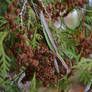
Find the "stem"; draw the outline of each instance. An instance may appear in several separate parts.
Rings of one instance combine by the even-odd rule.
[[[20,14],[20,26],[23,27],[23,13],[26,8],[27,0],[25,0],[21,11]]]
[[[48,26],[45,20],[45,18],[42,11],[41,10],[40,17],[41,15],[41,20],[44,25],[45,28],[48,36],[53,47],[56,55],[61,62],[64,67],[67,71],[67,74],[71,73],[70,72],[70,70],[65,62],[58,52],[57,48],[55,44],[52,36]]]
[[[46,9],[46,8],[43,3],[42,0],[38,0],[38,1],[42,7],[45,11],[45,12],[48,16],[51,21],[51,18],[47,10]]]

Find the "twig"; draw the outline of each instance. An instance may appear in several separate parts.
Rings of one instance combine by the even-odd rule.
[[[61,51],[64,55],[65,56],[69,59],[71,67],[72,67],[71,58],[71,57],[66,54],[63,50],[64,49],[60,48]]]
[[[23,74],[25,72],[21,71],[19,74],[14,76],[14,78],[12,79],[13,80],[10,85],[13,85],[15,81],[17,80],[21,74]],[[13,79],[14,79],[14,80]]]
[[[77,7],[80,9],[89,13],[92,13],[92,10],[88,10],[83,8]]]
[[[90,90],[92,83],[92,78],[90,82],[90,83],[87,84],[84,90],[84,92],[88,92]]]
[[[59,70],[59,68],[56,57],[54,60],[54,65],[56,69],[57,73],[61,72]]]
[[[42,0],[38,0],[38,1],[42,7],[45,11],[51,21],[51,17],[46,9],[46,8],[43,3]]]
[[[65,62],[58,52],[57,48],[55,44],[50,31],[47,24],[44,16],[42,10],[40,14],[40,15],[42,23],[43,23],[45,28],[47,32],[47,34],[54,49],[56,55],[63,65],[66,70],[67,70],[67,74],[71,73],[70,72],[70,70]]]
[[[33,0],[31,0],[33,7],[37,17],[38,17],[37,9],[36,8],[34,4]]]
[[[64,49],[60,48],[61,51],[64,55],[65,56],[69,59],[71,67],[72,67],[71,58],[71,57],[66,54],[63,50]],[[59,47],[58,43],[55,41],[54,41],[57,47]]]
[[[91,30],[91,28],[88,24],[84,23],[84,25],[89,29],[87,30]]]
[[[23,6],[21,11],[20,14],[20,26],[23,27],[23,13],[26,8],[27,0],[24,0]]]

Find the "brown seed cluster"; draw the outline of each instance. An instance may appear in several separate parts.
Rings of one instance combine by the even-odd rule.
[[[83,52],[81,56],[82,57],[89,57],[90,54],[92,54],[92,36],[88,37],[90,38],[84,38],[80,40],[80,44],[81,45],[77,46],[79,54],[81,50],[82,52],[83,50]]]
[[[42,80],[45,87],[46,86],[49,84],[52,84],[56,82],[57,80],[57,76],[55,75],[54,62],[54,53],[50,51],[48,51],[48,50],[44,45],[40,45],[36,50],[36,52],[35,50],[37,60],[39,60],[40,64],[39,62],[39,66],[36,71],[37,71],[37,78],[38,80]]]
[[[84,39],[82,39],[80,43],[81,43],[78,47],[78,48],[79,51],[83,51],[82,56],[83,57],[88,57],[90,53],[91,55],[92,51],[92,43],[91,45],[92,41],[92,40]]]
[[[27,46],[26,43],[26,39],[22,37],[24,36],[19,35],[17,35],[17,38],[20,39],[20,44],[18,43],[15,44],[15,46],[13,46],[13,50],[14,54],[17,59],[17,61],[18,69],[22,67],[23,66],[27,67],[26,68],[26,72],[25,70],[26,76],[23,80],[23,82],[30,80],[30,77],[34,77],[33,76],[36,71],[36,78],[37,80],[41,80],[42,81],[44,86],[47,86],[48,84],[52,84],[56,83],[57,79],[57,76],[55,74],[54,64],[54,60],[55,56],[53,52],[49,51],[44,45],[40,44],[37,48],[37,49],[33,51],[31,47],[32,46]],[[18,51],[19,49],[20,51],[20,52]]]
[[[33,67],[28,67],[28,69],[26,71],[26,78],[25,76],[24,80],[28,80],[26,79],[30,78],[30,76],[34,75],[32,73],[36,72],[36,78],[37,80],[41,80],[42,81],[44,86],[47,86],[48,84],[52,84],[56,83],[57,79],[57,76],[55,75],[54,62],[54,53],[50,51],[48,51],[48,50],[45,46],[41,44],[40,46],[37,46],[39,47],[35,50],[34,55],[35,53],[35,58],[39,63],[40,64],[36,67],[32,68]]]
[[[62,0],[66,3],[65,4],[61,4],[60,0],[58,0],[58,2],[57,3],[53,3],[47,6],[46,9],[50,16],[53,21],[57,20],[57,18],[61,16],[65,16],[69,13],[71,9],[77,6],[79,7],[83,7],[83,5],[88,3],[88,0]],[[49,17],[46,13],[44,9],[45,8],[42,8],[41,2],[38,0],[39,1],[41,10],[43,10],[43,12],[44,12],[46,17],[48,18]]]
[[[27,28],[23,26],[21,27],[21,26],[20,22],[19,24],[17,24],[16,19],[19,15],[20,13],[20,9],[18,8],[19,2],[18,0],[14,0],[14,3],[9,5],[8,6],[8,11],[7,9],[8,13],[4,15],[6,16],[5,17],[7,21],[7,23],[2,26],[2,29],[4,29],[8,27],[10,28],[10,31],[14,32],[18,32],[17,31],[20,27],[21,29],[22,27],[23,33],[25,33],[27,32],[28,37],[31,41],[32,37],[33,33],[34,35],[34,31],[31,31],[27,29]],[[25,18],[23,15],[23,21],[27,22],[28,20],[29,15],[28,17],[26,14]],[[30,28],[32,28],[34,27],[30,25]],[[20,20],[19,19],[19,21],[20,21]]]
[[[32,40],[32,37],[34,33],[34,31],[30,31],[25,28],[24,27],[22,32],[18,32],[16,31],[20,28],[20,24],[17,25],[15,19],[20,12],[20,9],[18,9],[18,2],[19,1],[15,0],[13,5],[9,5],[8,8],[8,12],[5,16],[6,20],[7,20],[7,24],[2,27],[5,28],[9,26],[12,32],[15,32],[16,43],[12,44],[11,49],[12,54],[16,57],[16,62],[17,66],[15,70],[14,68],[14,71],[19,71],[19,70],[22,66],[26,67],[26,72],[25,70],[26,76],[23,80],[24,81],[30,80],[30,77],[34,77],[33,76],[36,71],[36,76],[37,80],[41,80],[43,82],[44,86],[47,86],[48,84],[52,84],[56,82],[57,80],[57,76],[55,75],[54,62],[54,57],[55,57],[54,53],[48,50],[48,48],[47,48],[43,45],[42,44],[38,46],[36,50],[32,50],[31,46],[29,46],[26,44],[26,40],[27,40],[25,36],[24,38],[24,34],[26,33],[29,39]],[[30,27],[31,28],[32,28],[31,24]],[[26,19],[25,21],[27,21]]]
[[[62,5],[62,4],[58,2],[59,3],[51,4],[47,7],[46,6],[47,11],[51,17],[53,21],[57,20],[58,17],[67,15],[69,11],[69,9],[67,5]],[[48,17],[47,14],[46,17]],[[45,11],[44,12],[45,14]]]
[[[18,1],[16,0],[14,0],[14,4],[13,5],[9,5],[8,8],[8,12],[5,16],[5,17],[7,21],[7,22],[3,27],[3,29],[7,27],[8,25],[12,31],[13,31],[19,28],[20,26],[21,25],[17,25],[15,20],[14,19],[19,15],[20,11],[20,10],[21,9],[17,8],[18,4]]]
[[[67,5],[71,8],[77,6],[83,7],[83,5],[88,3],[88,0],[62,0],[67,3]]]
[[[19,34],[15,36],[21,41],[19,41],[20,43],[21,44],[17,43],[15,45],[14,47],[13,45],[13,49],[14,55],[15,55],[17,59],[17,63],[20,68],[23,66],[27,66],[27,64],[29,64],[36,67],[37,66],[39,62],[35,59],[34,58],[34,53],[31,47],[32,46],[27,46],[26,43],[26,38],[25,38],[21,35]]]

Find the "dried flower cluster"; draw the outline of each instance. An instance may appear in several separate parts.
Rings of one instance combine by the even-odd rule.
[[[20,11],[20,10],[21,9],[17,8],[18,4],[18,2],[19,1],[15,0],[13,5],[9,5],[8,8],[8,12],[5,16],[5,17],[7,21],[7,22],[3,27],[3,29],[7,27],[8,26],[10,26],[10,29],[13,31],[19,28],[20,26],[21,25],[17,25],[15,20],[14,19],[19,15]]]
[[[47,7],[46,6],[47,11],[51,17],[53,21],[57,20],[58,17],[67,15],[69,11],[69,9],[67,5],[62,5],[62,4],[58,2],[59,3],[51,4]],[[47,14],[46,17],[48,17]],[[44,12],[45,12],[45,11],[44,10]]]
[[[92,36],[90,34],[89,38],[83,38],[80,40],[80,44],[81,45],[77,46],[79,54],[81,50],[83,52],[81,56],[82,57],[89,57],[90,54],[92,54]]]
[[[37,80],[42,80],[42,81],[44,85],[45,86],[46,86],[50,83],[51,84],[55,83],[57,80],[57,75],[55,75],[54,62],[54,57],[55,57],[54,53],[48,50],[49,49],[45,47],[45,46],[41,44],[42,45],[38,46],[36,50],[32,50],[31,46],[27,45],[26,42],[27,40],[25,36],[23,35],[26,33],[28,37],[29,40],[32,40],[32,37],[34,33],[34,31],[29,31],[25,28],[22,27],[23,31],[21,32],[17,32],[17,30],[21,27],[20,24],[16,24],[16,20],[15,19],[18,15],[19,17],[20,9],[19,10],[17,6],[18,6],[18,2],[19,1],[15,0],[13,5],[9,5],[8,8],[8,12],[5,16],[5,17],[7,21],[7,25],[6,23],[3,27],[4,29],[9,26],[11,31],[14,32],[15,32],[15,38],[17,39],[16,43],[11,46],[11,51],[14,56],[15,56],[17,61],[16,62],[17,66],[15,70],[17,71],[18,70],[23,66],[26,67],[26,72],[25,70],[26,75],[24,79],[22,80],[25,81],[30,80],[30,77],[34,77],[33,76],[36,71],[36,76]],[[30,27],[31,28],[32,28],[31,24]],[[27,21],[26,19],[25,21]]]
[[[25,72],[26,73],[26,77],[22,80],[25,81],[30,80],[30,76],[31,78],[36,71],[36,76],[37,80],[42,80],[42,81],[44,85],[45,86],[46,86],[50,83],[51,84],[55,83],[57,80],[57,76],[55,75],[54,62],[54,58],[55,56],[53,52],[49,51],[48,50],[45,46],[41,44],[40,47],[39,45],[35,51],[32,50],[31,46],[27,46],[26,43],[26,39],[22,37],[24,36],[19,35],[17,35],[17,38],[20,39],[20,44],[18,43],[15,44],[15,46],[13,46],[13,51],[17,59],[17,64],[19,67],[26,66],[26,68],[27,68]]]
[[[26,66],[27,63],[36,67],[38,65],[38,61],[35,59],[34,58],[34,53],[31,47],[32,46],[27,46],[26,43],[26,37],[25,39],[22,35],[18,34],[17,37],[20,41],[20,44],[18,43],[17,42],[13,48],[13,51],[17,59],[17,63],[19,67]]]
[[[91,77],[85,73],[87,72],[80,72],[81,68],[77,67],[79,68],[77,70],[76,65],[78,65],[78,63],[74,62],[79,60],[80,63],[82,57],[88,58],[89,56],[92,57],[92,32],[88,38],[85,37],[86,33],[88,34],[87,35],[91,32],[91,25],[90,27],[92,17],[90,13],[89,14],[85,13],[81,13],[81,19],[80,19],[82,24],[73,30],[70,29],[64,26],[66,31],[60,33],[58,29],[56,27],[56,31],[53,32],[51,31],[54,40],[58,39],[59,40],[56,44],[56,46],[58,50],[60,49],[61,51],[56,51],[57,53],[48,50],[48,49],[44,44],[48,45],[51,43],[48,34],[51,35],[48,31],[48,24],[46,27],[46,23],[45,23],[43,18],[44,17],[40,18],[39,13],[40,10],[43,11],[44,15],[47,18],[45,19],[51,21],[49,25],[49,29],[53,29],[52,23],[58,24],[59,21],[56,21],[67,16],[68,13],[77,8],[86,11],[86,9],[90,10],[87,6],[84,10],[84,5],[88,3],[88,0],[48,0],[45,1],[41,0],[12,0],[8,0],[5,2],[5,8],[7,13],[6,13],[3,17],[1,13],[0,20],[0,30],[1,40],[0,44],[1,50],[1,59],[0,67],[1,71],[0,80],[2,83],[2,77],[7,77],[3,80],[7,82],[4,82],[5,86],[9,85],[8,84],[7,81],[10,84],[8,88],[13,88],[13,85],[15,88],[15,82],[17,85],[17,81],[19,85],[21,77],[20,77],[22,72],[19,71],[23,69],[24,69],[23,72],[25,72],[25,76],[26,77],[22,78],[22,82],[24,83],[31,80],[33,77],[35,72],[37,82],[42,81],[43,85],[43,86],[47,87],[50,85],[57,86],[57,80],[64,78],[67,74],[67,78],[72,77],[73,77],[75,70],[79,71],[83,76],[87,75],[87,78],[85,76],[84,80],[85,79]],[[65,78],[62,82],[62,87],[66,86],[66,80]],[[65,67],[68,67],[71,71],[68,75],[68,72]],[[62,58],[63,58],[66,64],[66,65],[62,62]],[[69,43],[73,43],[68,46],[64,46]],[[86,29],[90,30],[88,33],[86,31]],[[11,4],[7,6],[9,7],[6,7],[8,3],[10,3]],[[81,51],[82,51],[81,58],[80,55]],[[42,25],[42,22],[44,22],[44,25]],[[0,10],[3,10],[3,6],[2,8]],[[43,40],[40,39],[43,37]],[[64,41],[61,39],[64,38]],[[63,46],[58,46],[58,45],[62,45]],[[78,31],[76,31],[77,29],[78,27]],[[74,68],[70,67],[74,66]],[[59,29],[62,30],[62,28]],[[80,57],[80,61],[79,58],[79,56]],[[37,4],[39,3],[40,5]],[[15,80],[18,79],[20,80]]]
[[[71,8],[77,6],[83,7],[83,5],[88,3],[88,0],[64,0],[64,2],[66,2],[70,9]]]
[[[50,16],[53,21],[57,20],[58,17],[62,16],[66,16],[70,11],[70,10],[76,6],[81,7],[83,7],[83,5],[88,3],[88,0],[65,0],[63,1],[67,4],[62,5],[64,4],[61,4],[60,0],[56,3],[52,4],[51,4],[46,7],[46,9]],[[41,6],[40,6],[44,13],[45,13],[47,12],[43,9],[45,8],[42,8],[41,2],[39,2]],[[45,15],[48,19],[49,16],[45,14]]]
[[[40,46],[37,46],[39,47],[35,50],[34,54],[35,52],[35,58],[39,63],[40,64],[36,67],[32,68],[33,67],[28,67],[28,69],[26,71],[26,76],[25,81],[27,77],[28,80],[28,76],[29,77],[34,74],[31,73],[37,72],[36,73],[36,78],[37,80],[41,80],[42,81],[44,86],[47,86],[48,84],[52,84],[56,82],[57,80],[57,76],[55,75],[54,62],[54,54],[50,51],[48,51],[48,50],[45,46],[41,44]]]
[[[39,66],[36,71],[37,71],[37,78],[38,80],[42,80],[44,85],[45,86],[49,84],[55,83],[57,80],[57,76],[55,75],[54,62],[54,53],[50,51],[48,51],[48,50],[44,45],[40,45],[36,50],[36,52],[35,50],[37,61],[38,59],[40,63]]]

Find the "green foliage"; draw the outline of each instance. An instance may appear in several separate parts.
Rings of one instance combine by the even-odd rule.
[[[7,22],[8,21],[4,18],[6,17],[0,16],[0,30],[2,30],[2,26],[6,24]]]
[[[17,86],[16,84],[12,84],[11,85],[12,81],[8,79],[5,83],[4,81],[4,86],[5,92],[20,92],[20,90]]]
[[[4,0],[0,1],[0,16],[5,14],[7,11],[7,3],[4,1],[6,0],[2,1]]]
[[[10,4],[14,2],[14,0],[6,0],[7,3]]]
[[[29,41],[29,43],[32,47],[34,49],[39,45],[39,41],[43,38],[42,37],[38,32],[37,34],[37,29],[36,27],[35,32],[33,36],[32,41]]]
[[[4,90],[7,92],[20,92],[20,90],[17,86],[13,84],[14,85],[9,86],[11,85],[7,85],[7,88]]]
[[[81,68],[83,70],[89,70],[89,72],[92,68],[92,59],[90,58],[81,58],[80,63],[79,61],[78,65],[74,66],[77,68]]]
[[[6,54],[4,50],[3,43],[3,42],[6,37],[8,33],[9,32],[0,32],[0,58],[1,56],[0,61],[0,76],[3,78],[5,78],[7,73],[9,70],[10,64],[9,63],[11,60],[10,59]]]
[[[58,45],[58,50],[61,56],[63,56],[61,51],[60,48],[62,48],[65,53],[77,62],[77,65],[73,67],[73,68],[77,69],[79,78],[80,78],[80,81],[83,81],[85,83],[91,82],[90,81],[92,74],[91,69],[92,71],[92,59],[88,58],[81,58],[81,61],[80,58],[81,53],[78,53],[77,50],[76,46],[79,44],[79,41],[74,40],[76,35],[77,37],[79,34],[78,29],[82,30],[82,25],[81,25],[76,29],[72,30],[65,28],[67,29],[62,31],[62,32],[58,29],[54,29],[53,25],[52,27],[51,25],[51,30],[54,39]],[[16,67],[15,65],[16,57],[8,56],[5,51],[9,50],[7,48],[11,49],[11,47],[10,46],[17,42],[15,38],[16,38],[15,36],[18,31],[19,33],[21,28],[20,28],[14,32],[7,32],[10,30],[9,26],[4,30],[2,30],[3,24],[4,26],[7,22],[6,18],[2,16],[1,15],[3,15],[7,13],[7,8],[8,4],[11,4],[15,1],[13,0],[5,0],[5,3],[3,0],[1,1],[0,2],[0,84],[4,84],[5,90],[7,92],[21,92],[15,84],[11,84],[12,82],[12,80],[3,81],[5,78],[7,74],[7,72],[14,67]],[[40,25],[36,15],[32,8],[28,5],[26,9],[26,12],[24,16],[23,14],[23,24],[24,28],[27,28],[27,31],[34,31],[34,33],[32,39],[33,40],[29,40],[26,33],[22,36],[26,36],[27,40],[27,45],[31,45],[32,47],[32,49],[35,49],[40,43],[41,38],[42,40],[42,35],[40,35],[38,31],[42,24],[43,32],[44,34],[47,42],[51,50],[54,51],[53,48],[52,44],[51,44],[46,32],[45,28],[44,27],[42,22],[41,25]],[[87,38],[89,35],[92,31],[92,14],[88,13],[89,14],[85,13],[85,23],[87,27]],[[37,92],[36,85],[36,76],[35,73],[33,79],[31,83],[30,92]],[[52,3],[52,4],[57,2],[59,0],[42,0],[43,4],[46,6],[47,6]],[[62,90],[66,89],[67,87],[67,78],[65,77],[62,81]],[[16,22],[16,25],[19,25],[20,23],[20,18],[19,16],[15,18]],[[33,1],[35,5],[36,7],[36,3],[34,2],[38,1],[36,0],[34,1]],[[30,25],[34,26],[31,29]],[[21,8],[22,5],[17,6]],[[87,9],[92,10],[92,7],[91,9],[87,8]],[[30,0],[28,1],[32,2]],[[7,40],[4,39],[8,38],[7,39]],[[12,67],[9,66],[12,65]],[[26,20],[27,18],[27,22]],[[90,28],[90,32],[89,30]],[[78,70],[79,68],[79,72]],[[61,85],[60,83],[59,85]]]
[[[56,3],[58,1],[56,0],[42,0],[42,2],[43,2],[45,6],[47,6],[52,3]]]
[[[67,54],[68,55],[72,58],[70,59],[73,59],[73,57],[78,64],[80,57],[81,53],[79,54],[78,55],[76,47],[72,46],[69,48],[70,49],[64,48],[64,50]]]
[[[92,15],[89,15],[85,16],[85,22],[90,25],[92,25]]]
[[[37,24],[36,17],[34,12],[30,7],[29,5],[27,8],[28,17],[28,21],[27,26],[28,30],[30,30],[30,25],[34,25]]]
[[[80,62],[76,65],[74,66],[73,67],[73,68],[78,69],[79,69],[78,74],[78,75],[80,79],[80,81],[84,82],[85,84],[90,82],[90,81],[92,77],[92,70],[91,72],[92,68],[92,59],[88,58],[81,58]]]
[[[65,92],[63,91],[67,88],[68,84],[67,86],[68,82],[67,76],[65,76],[62,80],[58,80],[57,85],[57,90],[61,90],[60,91],[61,92]],[[57,92],[58,92],[58,91],[57,91]]]
[[[27,44],[31,45],[34,50],[39,44],[39,42],[42,38],[42,37],[38,32],[38,28],[39,30],[40,26],[37,22],[36,16],[33,10],[32,11],[32,7],[31,9],[29,5],[27,8],[28,19],[27,26],[26,24],[28,31],[34,31],[34,32],[31,42],[28,38],[27,43]],[[30,29],[30,25],[34,27]]]
[[[90,36],[89,35],[92,31],[92,13],[87,13],[85,14],[85,18],[86,30],[86,37]],[[88,6],[87,5],[87,10],[92,10],[92,8]]]
[[[49,39],[45,29],[43,24],[42,22],[43,31],[44,35],[49,47],[53,52],[54,50],[54,49]]]
[[[80,78],[80,81],[84,83],[85,84],[90,83],[92,76],[90,72],[86,70],[82,70],[82,72],[81,70],[79,74]]]
[[[76,62],[78,62],[81,54],[82,53],[78,54],[76,46],[79,44],[79,41],[75,40],[75,37],[80,34],[79,33],[77,30],[81,28],[79,27],[78,29],[72,30],[68,29],[64,30],[62,30],[62,33],[59,29],[55,31],[57,31],[58,40],[55,42],[57,42],[59,46],[58,47],[63,49],[63,50],[67,55],[71,57],[71,59],[75,59]],[[60,51],[60,50],[59,48],[59,52],[62,54]]]
[[[67,87],[67,83],[68,85],[67,81],[68,83],[67,77],[64,77],[63,81],[62,79],[62,91],[66,89]]]
[[[0,84],[0,88],[2,88],[6,91],[4,92],[20,92],[20,90],[17,85],[15,79],[16,81],[16,77],[13,79],[8,79],[5,81],[4,81]],[[18,75],[17,77],[19,77]]]
[[[34,76],[32,80],[30,88],[30,92],[37,92],[36,85],[36,75],[34,73]]]

